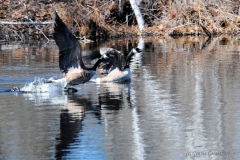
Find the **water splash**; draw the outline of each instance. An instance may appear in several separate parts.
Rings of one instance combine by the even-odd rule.
[[[61,83],[56,84],[54,83],[48,83],[48,80],[47,80],[43,78],[36,77],[33,82],[27,83],[24,87],[20,89],[23,92],[32,93],[36,93],[53,92],[60,91],[63,89],[63,85],[65,84]]]

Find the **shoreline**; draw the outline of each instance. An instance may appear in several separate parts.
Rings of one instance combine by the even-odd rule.
[[[240,33],[240,9],[235,1],[230,1],[226,3],[223,1],[214,4],[212,0],[207,2],[200,0],[193,2],[186,2],[182,0],[178,1],[158,1],[152,2],[144,0],[139,4],[145,23],[145,28],[140,32],[130,4],[128,0],[124,0],[120,3],[116,3],[109,0],[105,0],[104,3],[91,0],[86,2],[77,0],[73,1],[69,0],[59,2],[58,0],[40,1],[41,2],[21,0],[18,2],[14,2],[10,0],[5,1],[0,3],[3,5],[0,8],[0,41],[4,40],[9,41],[20,40],[27,41],[39,38],[51,38],[52,34],[52,24],[41,24],[53,21],[53,14],[55,9],[76,37],[86,37],[92,39],[104,39],[119,38],[141,36],[158,36],[163,37],[167,36],[178,37],[191,35],[196,36],[202,36],[207,34],[200,26],[204,26],[212,36],[225,34],[236,35]]]

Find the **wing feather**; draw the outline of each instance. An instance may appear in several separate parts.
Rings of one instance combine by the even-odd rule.
[[[69,68],[72,67],[77,68],[75,67],[79,67],[79,59],[81,58],[80,51],[81,53],[81,48],[79,43],[78,41],[72,33],[60,18],[56,12],[54,14],[54,21],[55,19],[54,28],[54,33],[53,35],[56,43],[59,49],[59,65],[60,69],[63,73],[67,73]]]

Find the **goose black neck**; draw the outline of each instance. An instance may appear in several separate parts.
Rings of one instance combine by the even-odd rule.
[[[118,58],[118,62],[117,66],[121,71],[122,69],[122,62],[123,56],[121,54]]]
[[[134,54],[135,53],[131,50],[129,54],[127,55],[126,59],[126,63],[124,69],[127,68],[129,68],[129,66],[131,58]]]
[[[78,46],[79,46],[80,53],[79,53],[77,57],[78,57],[78,61],[81,68],[84,69],[88,69],[84,64],[82,58],[82,50],[80,45],[75,45]],[[74,36],[74,38],[75,38],[75,37]]]
[[[94,65],[94,66],[88,69],[95,70],[96,70],[98,66],[103,60],[104,59],[99,59]]]
[[[129,65],[130,64],[126,65],[125,65],[123,69],[123,70],[129,68],[130,68]]]

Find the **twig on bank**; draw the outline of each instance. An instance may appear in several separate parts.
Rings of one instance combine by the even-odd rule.
[[[17,33],[18,32],[10,28],[6,28],[9,30],[13,31],[21,40],[22,42],[22,37]]]
[[[201,24],[199,24],[202,28],[204,32],[208,35],[208,36],[210,39],[212,35],[208,30],[208,29]]]

